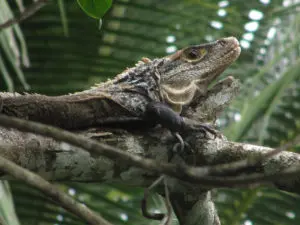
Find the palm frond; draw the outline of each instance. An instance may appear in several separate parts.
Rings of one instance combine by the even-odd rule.
[[[220,119],[230,140],[240,140],[274,146],[293,140],[299,132],[299,103],[300,99],[299,78],[299,29],[298,2],[285,6],[281,0],[274,0],[265,5],[259,1],[241,1],[237,0],[225,1],[195,0],[191,1],[115,0],[111,10],[104,16],[102,28],[98,31],[98,22],[86,16],[74,1],[61,1],[50,4],[24,23],[22,31],[26,39],[32,67],[21,70],[20,65],[28,60],[25,42],[17,25],[0,33],[0,71],[6,81],[6,87],[2,83],[2,88],[13,89],[15,84],[18,91],[24,91],[24,77],[22,83],[19,71],[23,72],[33,91],[56,95],[81,90],[115,75],[133,64],[142,57],[161,57],[187,45],[210,41],[226,36],[236,36],[241,42],[243,49],[241,57],[224,75],[232,74],[239,78],[243,84],[241,94]],[[223,189],[217,191],[216,197],[218,209],[223,224],[297,224],[298,214],[298,196],[271,189],[257,189],[249,190]],[[63,188],[75,190],[75,197],[103,215],[116,224],[149,224],[148,220],[142,218],[139,212],[142,190],[118,185],[90,184],[69,184]],[[82,224],[77,218],[67,213],[39,194],[20,183],[13,183],[12,187],[17,211],[23,224],[38,224],[41,220],[45,224]],[[264,18],[257,20],[249,18],[249,13],[254,9],[262,13]],[[257,24],[258,28],[251,31],[245,29],[245,25],[249,23]],[[12,34],[16,41],[12,47],[8,44]],[[0,5],[0,18],[4,9]],[[271,37],[271,32],[274,28],[276,34]],[[20,53],[18,59],[15,49]]]

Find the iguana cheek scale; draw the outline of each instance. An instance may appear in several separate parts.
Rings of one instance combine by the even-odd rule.
[[[147,120],[146,115],[146,111],[148,103],[157,102],[164,103],[179,113],[183,105],[189,105],[197,96],[206,94],[208,86],[214,80],[233,62],[237,59],[240,53],[240,49],[238,41],[233,37],[227,37],[211,43],[191,46],[178,51],[172,55],[152,60],[144,58],[133,67],[126,70],[113,79],[95,86],[87,90],[73,94],[58,96],[49,96],[34,94],[2,94],[2,108],[1,113],[53,125],[67,129],[81,129],[89,127],[113,124],[117,125],[122,122],[127,122],[139,120],[142,121]],[[161,108],[161,103],[156,105]],[[169,112],[167,109],[162,112]]]

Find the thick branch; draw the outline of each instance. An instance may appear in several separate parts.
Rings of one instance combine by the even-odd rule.
[[[265,181],[274,181],[274,185],[283,183],[286,189],[288,182],[282,182],[278,181],[278,172],[285,177],[285,181],[288,176],[295,176],[299,170],[299,155],[294,153],[283,152],[267,160],[265,164],[260,169],[263,174],[255,174],[247,176],[235,177],[217,177],[209,176],[210,167],[203,167],[203,165],[211,165],[224,163],[224,158],[228,162],[248,157],[253,157],[258,155],[262,155],[271,150],[270,148],[237,143],[228,142],[221,139],[214,139],[207,141],[200,138],[195,134],[189,136],[188,140],[192,148],[196,150],[197,154],[196,158],[200,161],[202,167],[193,168],[185,165],[164,163],[158,160],[154,161],[140,157],[129,152],[133,152],[137,149],[149,149],[153,151],[149,152],[143,152],[144,155],[153,154],[156,150],[151,148],[154,142],[157,149],[157,141],[162,143],[159,149],[161,155],[166,154],[168,150],[172,146],[161,140],[153,140],[153,137],[149,139],[147,137],[136,135],[117,136],[115,140],[119,142],[117,146],[128,146],[128,137],[131,142],[130,148],[122,151],[114,147],[110,147],[71,133],[66,131],[62,131],[56,128],[45,129],[44,125],[39,125],[35,123],[14,119],[1,115],[0,118],[0,124],[17,128],[24,130],[30,130],[45,135],[51,135],[58,140],[65,141],[89,151],[93,154],[104,155],[112,160],[121,160],[126,167],[135,166],[155,172],[157,174],[166,174],[188,182],[199,183],[205,187],[227,187],[243,185]],[[272,165],[275,160],[276,166],[276,168],[280,168],[280,170],[277,169],[275,174]],[[294,180],[292,184],[298,184]],[[294,161],[290,162],[292,156]],[[281,160],[276,160],[277,156]],[[124,142],[121,143],[122,137]],[[113,139],[109,138],[110,142]]]

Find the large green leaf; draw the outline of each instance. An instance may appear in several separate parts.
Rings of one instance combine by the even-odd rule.
[[[77,0],[77,1],[80,6],[85,12],[88,15],[94,18],[102,18],[106,12],[111,6],[112,4],[112,0]]]

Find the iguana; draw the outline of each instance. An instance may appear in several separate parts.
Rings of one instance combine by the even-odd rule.
[[[184,122],[179,115],[183,106],[189,105],[193,100],[199,96],[206,94],[209,84],[214,80],[233,62],[238,58],[241,50],[237,39],[233,37],[228,37],[210,43],[192,46],[182,49],[171,55],[165,57],[152,60],[144,58],[133,67],[127,69],[113,79],[95,86],[87,90],[72,94],[52,97],[48,96],[35,94],[15,95],[11,94],[6,97],[2,94],[2,108],[1,113],[53,125],[70,130],[77,130],[85,128],[127,122],[131,122],[136,120],[147,121],[150,117],[160,123],[172,130],[178,130]]]
[[[77,130],[105,125],[110,126],[115,125],[120,126],[126,124],[131,128],[133,121],[142,121],[142,127],[146,124],[160,124],[175,133],[190,127],[187,119],[180,116],[183,106],[187,106],[200,96],[205,95],[210,84],[233,62],[238,58],[241,50],[237,38],[229,37],[210,43],[187,47],[169,56],[152,60],[144,58],[132,68],[127,69],[113,79],[84,91],[72,94],[53,97],[35,94],[10,94],[0,93],[0,113],[56,126],[70,130]],[[155,214],[147,213],[146,195],[141,204],[143,215],[148,218],[162,220],[165,215],[161,213]],[[212,130],[204,124],[198,124],[199,130],[210,131]],[[158,180],[165,179],[163,174]]]

